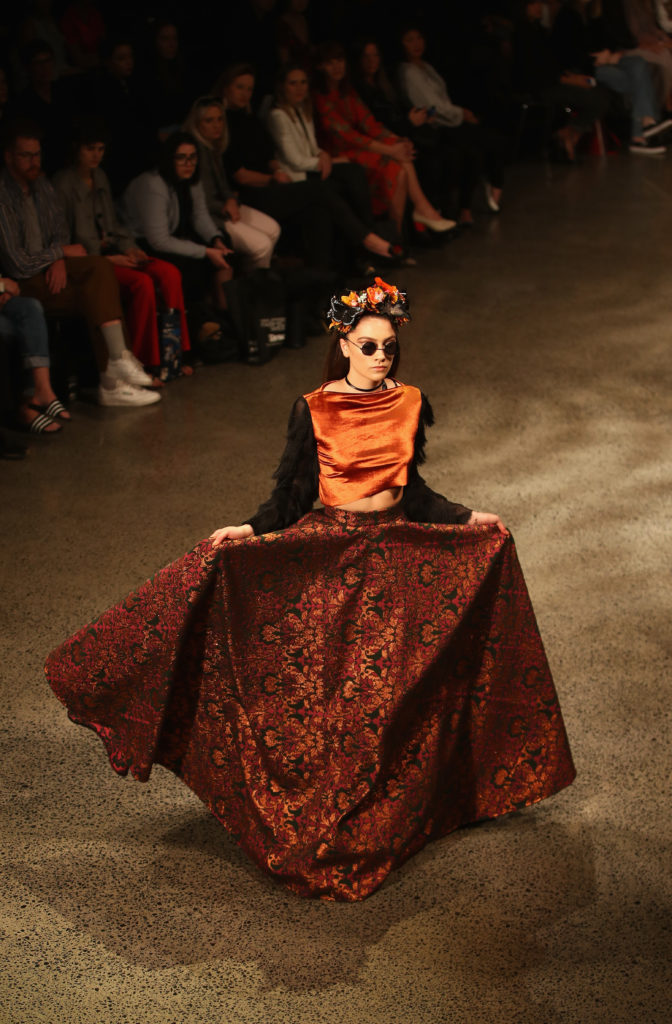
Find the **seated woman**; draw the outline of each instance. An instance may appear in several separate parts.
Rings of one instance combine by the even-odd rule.
[[[297,229],[301,234],[302,253],[308,265],[320,271],[329,271],[333,265],[333,220],[323,192],[308,181],[294,183],[275,158],[274,144],[267,130],[251,110],[250,105],[255,83],[255,72],[251,64],[239,63],[230,66],[220,77],[213,91],[223,99],[226,111],[228,143],[224,158],[228,177],[237,185],[241,202],[262,211],[282,225]]]
[[[401,37],[404,58],[399,67],[400,84],[410,105],[428,109],[432,121],[446,129],[442,134],[443,144],[457,150],[459,162],[459,219],[461,224],[468,225],[474,220],[471,209],[475,189],[481,177],[485,175],[485,188],[488,207],[493,212],[499,211],[503,185],[502,141],[482,127],[477,116],[467,108],[454,104],[448,94],[445,81],[433,67],[424,60],[426,41],[422,32],[414,27],[405,29]]]
[[[372,38],[363,38],[355,50],[353,65],[353,81],[356,91],[376,119],[388,129],[401,137],[409,137],[416,151],[415,165],[422,187],[432,201],[440,205],[453,182],[454,172],[453,161],[448,159],[441,138],[441,130],[426,108],[410,106],[395,88],[386,72],[378,43]]]
[[[411,142],[392,133],[374,118],[347,80],[345,52],[339,43],[327,43],[320,46],[317,85],[314,96],[319,140],[332,159],[343,158],[359,163],[365,168],[370,186],[374,214],[390,217],[401,234],[407,199],[413,203],[413,220],[437,232],[446,232],[456,227],[454,221],[444,219],[426,197],[419,183],[413,163],[414,151]]]
[[[51,434],[61,432],[63,421],[69,421],[71,416],[54,392],[50,377],[50,360],[48,332],[43,310],[39,300],[20,296],[20,286],[12,279],[0,276],[0,334],[4,338],[17,341],[19,347],[23,369],[31,376],[32,394],[24,393],[18,404],[18,427],[35,434]]]
[[[192,317],[192,331],[200,325],[200,305],[208,295],[219,309],[226,309],[225,284],[233,275],[226,257],[231,251],[224,242],[221,231],[210,217],[199,177],[197,145],[194,137],[188,133],[180,131],[171,134],[162,146],[157,169],[142,174],[129,184],[123,196],[124,217],[132,233],[153,256],[164,258],[176,266],[181,273],[186,301]]]
[[[331,211],[336,230],[342,232],[353,246],[361,246],[369,252],[387,259],[400,254],[400,250],[371,230],[373,219],[369,186],[364,168],[343,158],[332,160],[328,153],[317,145],[307,74],[300,64],[286,66],[280,74],[276,88],[275,103],[268,116],[268,127],[276,148],[276,156],[281,169],[293,181],[311,180],[323,193]]]
[[[398,325],[408,319],[406,295],[377,278],[368,289],[333,296],[329,315],[333,335],[322,385],[296,399],[272,495],[244,525],[223,527],[51,653],[46,677],[73,722],[93,728],[102,739],[115,771],[146,781],[155,762],[169,768],[188,785],[265,873],[302,896],[355,902],[372,894],[392,871],[428,843],[458,828],[534,804],[571,784],[575,774],[558,700],[512,538],[498,516],[451,502],[428,487],[420,474],[433,410],[420,389],[395,379],[399,360]],[[324,507],[312,509],[318,494]]]
[[[228,180],[223,155],[227,143],[226,122],[222,100],[214,96],[204,96],[194,102],[184,127],[196,140],[198,150],[200,178],[210,216],[219,229],[227,235],[235,251],[245,257],[252,267],[268,268],[281,231],[277,221],[261,211],[240,203]]]
[[[120,222],[116,213],[109,181],[101,165],[105,153],[106,137],[104,125],[96,119],[81,119],[74,138],[71,165],[54,176],[53,182],[64,210],[72,242],[81,244],[90,255],[103,255],[111,262],[119,285],[133,353],[141,363],[166,379],[173,374],[173,367],[182,366],[181,353],[190,350],[190,344],[180,272],[172,263],[147,256],[130,232]],[[162,356],[157,313],[157,294],[160,308],[161,332],[171,335],[171,367]],[[179,321],[179,344],[174,330],[175,320]],[[190,373],[191,367],[183,367],[183,372]]]

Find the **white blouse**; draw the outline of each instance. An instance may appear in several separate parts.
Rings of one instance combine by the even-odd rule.
[[[287,111],[279,108],[273,108],[268,115],[267,127],[275,143],[277,160],[292,181],[301,181],[306,179],[306,172],[318,170],[318,160],[320,149],[317,143],[313,121],[297,111],[295,119],[291,117]]]

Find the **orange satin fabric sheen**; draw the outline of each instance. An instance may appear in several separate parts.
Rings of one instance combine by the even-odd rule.
[[[319,465],[319,498],[325,506],[343,505],[385,490],[405,486],[408,479],[408,465],[412,461],[421,408],[421,393],[416,387],[403,385],[370,394],[355,394],[324,391],[324,387],[304,396],[309,408],[316,440]]]

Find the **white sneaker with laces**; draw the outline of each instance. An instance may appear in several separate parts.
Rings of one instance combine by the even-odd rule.
[[[115,378],[108,373],[103,373],[100,378],[100,385],[98,391],[98,401],[101,406],[114,406],[137,407],[151,405],[159,401],[161,397],[158,392],[146,390]]]
[[[648,156],[661,156],[666,154],[666,147],[662,145],[657,145],[647,140],[642,141],[632,140],[629,146],[629,152],[635,154],[640,154]]]
[[[140,387],[152,385],[152,378],[145,372],[141,364],[130,350],[126,349],[119,359],[108,359],[107,374],[117,380]]]

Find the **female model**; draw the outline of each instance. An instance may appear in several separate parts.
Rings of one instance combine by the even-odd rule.
[[[244,525],[223,527],[50,655],[47,679],[76,722],[90,726],[102,737],[115,770],[146,781],[155,762],[165,765],[183,779],[262,869],[301,895],[353,901],[371,894],[392,870],[431,840],[463,825],[540,801],[573,781],[574,771],[557,699],[512,539],[498,516],[455,505],[429,489],[419,473],[432,411],[421,391],[394,378],[399,359],[397,326],[408,318],[405,294],[378,279],[370,288],[331,299],[332,342],[325,384],[295,402],[273,494]],[[311,510],[318,491],[324,507]]]

